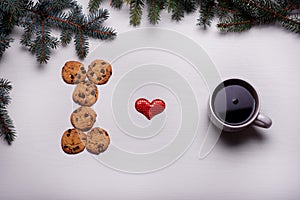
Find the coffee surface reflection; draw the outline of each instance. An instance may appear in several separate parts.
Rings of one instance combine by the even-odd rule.
[[[213,108],[214,112],[219,119],[225,123],[232,125],[239,125],[243,124],[247,122],[252,118],[255,113],[256,107],[256,102],[254,97],[249,90],[242,86],[233,84],[231,85],[225,85],[218,90],[213,97]]]

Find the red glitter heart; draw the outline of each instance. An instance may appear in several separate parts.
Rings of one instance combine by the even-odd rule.
[[[154,100],[150,103],[147,99],[141,98],[135,102],[135,107],[137,111],[143,114],[146,118],[150,120],[155,116],[159,114],[164,111],[164,110],[166,106],[164,101],[159,99],[156,99]]]

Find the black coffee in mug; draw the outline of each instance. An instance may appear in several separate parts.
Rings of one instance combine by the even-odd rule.
[[[217,89],[212,98],[212,107],[214,112],[219,119],[225,123],[231,125],[235,126],[247,123],[250,119],[251,120],[256,110],[256,100],[252,93],[252,88],[249,88],[247,84],[243,84],[240,80],[236,82],[234,78],[229,80],[220,85]]]

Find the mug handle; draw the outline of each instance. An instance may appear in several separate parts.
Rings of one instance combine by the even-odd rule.
[[[254,120],[254,125],[264,128],[270,128],[272,124],[272,120],[268,117],[260,113],[259,113],[255,121]]]

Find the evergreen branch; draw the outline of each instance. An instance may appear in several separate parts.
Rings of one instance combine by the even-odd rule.
[[[8,105],[9,104],[11,99],[10,99],[8,91],[0,87],[0,107],[4,107]]]
[[[123,0],[111,0],[110,3],[110,5],[114,8],[121,9],[123,4]]]
[[[62,24],[70,25],[79,29],[81,28],[81,25],[78,24],[71,21],[66,20],[51,16],[48,16],[48,18],[57,22],[64,23]]]
[[[134,26],[136,26],[140,25],[141,21],[142,14],[142,10],[144,6],[144,0],[131,0],[130,3],[130,24]]]
[[[251,4],[256,7],[264,11],[269,13],[275,17],[279,18],[284,21],[289,21],[291,23],[295,24],[300,25],[300,22],[287,17],[275,11],[277,10],[273,9],[272,8],[271,6],[267,7],[264,7],[262,6],[258,3],[257,2],[248,0],[248,2],[251,6]],[[247,0],[242,0],[243,2],[247,2]]]
[[[229,17],[226,19],[218,23],[217,26],[223,32],[241,32],[249,29],[252,27],[253,23],[251,20],[246,20],[238,16],[233,16],[235,17]]]
[[[180,21],[184,16],[184,7],[183,2],[184,4],[183,0],[170,0],[168,3],[168,11],[171,12],[172,12],[172,19],[178,21]]]
[[[41,44],[42,48],[41,53],[41,59],[39,61],[42,63],[47,61],[45,57],[45,22],[46,21],[42,20],[42,27],[41,40]]]
[[[97,39],[101,39],[103,40],[108,39],[112,39],[115,35],[116,37],[116,34],[114,30],[110,28],[104,27],[100,26],[102,27],[98,27],[98,29],[87,29],[89,30],[85,33],[89,36]]]
[[[72,39],[73,35],[72,31],[70,29],[66,28],[67,29],[63,29],[61,33],[60,38],[62,45],[66,45],[70,43]]]
[[[148,18],[150,23],[153,24],[157,24],[159,22],[160,18],[160,14],[161,8],[158,2],[158,0],[147,0],[148,8]]]
[[[79,30],[79,32],[75,34],[75,41],[74,39],[77,54],[80,59],[81,59],[85,58],[88,53],[89,47],[88,49],[88,44],[86,36],[82,33],[82,30]]]
[[[6,80],[7,79],[0,78],[0,89],[3,89],[8,92],[11,90],[12,90],[12,86],[10,81]]]
[[[108,19],[109,15],[108,10],[104,9],[99,9],[98,11],[93,13],[89,15],[88,14],[87,21],[86,23],[82,25],[82,27],[86,27],[90,25],[95,23],[100,24],[101,24],[106,20]]]
[[[6,108],[2,107],[0,107],[0,136],[4,136],[3,140],[4,139],[10,146],[14,140],[16,136],[15,132],[14,125],[10,117],[9,116],[7,111]]]
[[[22,23],[23,29],[24,27],[24,32],[21,38],[21,39],[20,43],[25,46],[28,47],[31,45],[31,38],[35,28],[36,18],[31,19],[33,20],[28,20]]]
[[[11,83],[8,80],[0,78],[0,136],[4,136],[3,140],[4,139],[10,146],[15,137],[16,137],[13,123],[10,117],[9,116],[6,108],[7,106],[10,102],[9,92],[11,91],[12,87]]]
[[[296,33],[300,33],[300,25],[299,23],[295,24],[296,23],[292,23],[289,21],[283,21],[285,20],[281,21],[281,25],[288,30]],[[291,18],[293,21],[297,21],[300,22],[300,18],[299,15],[295,15],[291,16]]]
[[[4,35],[5,34],[0,34],[0,58],[1,58],[6,49],[10,47],[10,43],[14,40],[8,36]]]
[[[57,38],[51,36],[50,33],[50,32],[46,26],[42,22],[42,29],[38,31],[37,30],[37,35],[34,41],[32,41],[29,49],[32,53],[36,55],[37,61],[40,63],[47,63],[50,58],[51,49],[56,49],[59,43],[59,42],[57,39]]]
[[[205,30],[206,28],[206,27],[211,25],[211,22],[214,16],[215,12],[215,7],[216,5],[214,0],[204,0],[206,1],[202,1],[200,5],[200,11],[199,9],[200,15],[200,17],[198,19],[198,23],[197,25],[203,26]]]
[[[184,0],[183,6],[184,4],[184,9],[187,13],[191,13],[195,11],[196,9],[197,11],[198,2],[195,0]]]
[[[103,40],[113,38],[116,34],[114,30],[110,28],[102,28],[102,23],[108,18],[109,14],[106,9],[100,9],[86,16],[82,12],[81,6],[77,5],[75,1],[70,0],[50,1],[43,1],[41,0],[36,3],[26,8],[27,14],[22,19],[24,29],[24,33],[20,43],[29,48],[32,53],[36,55],[37,59],[40,63],[46,63],[50,58],[51,50],[56,48],[60,42],[64,45],[69,44],[74,36],[75,46],[78,56],[82,59],[88,54],[88,36]],[[50,28],[56,27],[61,30],[60,41],[55,37],[51,36]],[[37,35],[33,41],[32,39],[33,35]],[[67,13],[64,10],[69,9]]]
[[[14,12],[16,9],[16,4],[15,6],[14,1],[2,0],[1,1],[0,8],[5,12]]]
[[[247,0],[233,0],[233,3],[245,10],[247,9],[250,16],[252,16],[257,22],[255,23],[259,24],[276,23],[274,22],[279,21],[282,25],[284,27],[289,30],[293,32],[299,33],[300,25],[300,21],[298,17],[288,17],[287,15],[287,11],[282,7],[283,3],[276,4],[272,1],[262,0],[263,1]]]
[[[102,0],[90,0],[88,6],[89,11],[92,13],[98,10],[99,7],[102,2]]]

